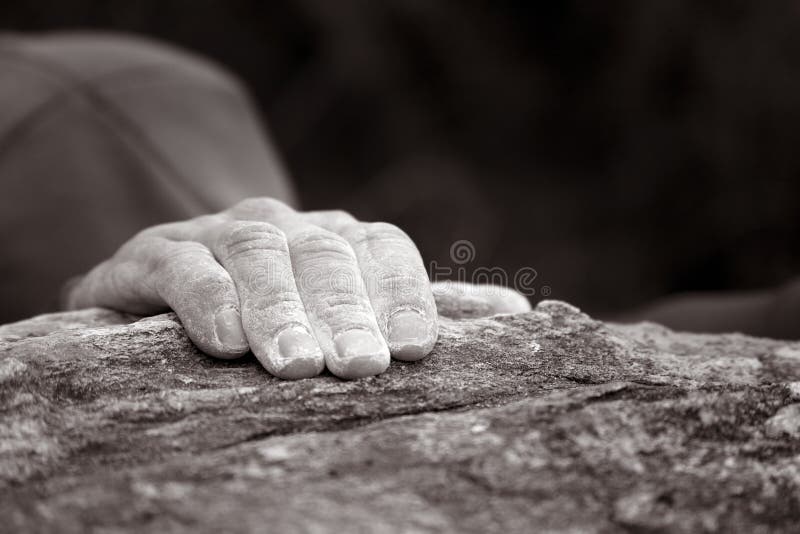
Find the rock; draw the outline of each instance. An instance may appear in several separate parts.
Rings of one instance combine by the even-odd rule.
[[[800,404],[792,404],[782,408],[774,415],[766,421],[765,426],[766,435],[772,438],[779,438],[785,435],[796,439],[800,438]]]
[[[800,518],[800,454],[799,423],[800,344],[739,336],[678,334],[655,324],[619,325],[599,323],[567,304],[547,300],[528,313],[443,321],[439,343],[430,358],[414,364],[394,362],[385,375],[346,383],[330,375],[296,382],[283,382],[268,375],[251,356],[238,361],[215,361],[195,351],[173,314],[136,320],[104,309],[55,314],[0,327],[0,515],[8,532],[162,531],[177,532],[607,532],[636,530],[667,532],[795,532]]]

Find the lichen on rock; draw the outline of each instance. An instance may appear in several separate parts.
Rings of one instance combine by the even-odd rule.
[[[250,356],[237,361],[216,361],[197,352],[172,313],[139,320],[102,309],[55,314],[0,327],[0,512],[9,531],[83,532],[91,529],[120,531],[283,532],[608,532],[630,530],[681,532],[795,532],[800,514],[800,344],[741,336],[676,333],[655,324],[616,325],[597,322],[568,304],[547,300],[528,313],[464,319],[443,319],[439,341],[431,357],[413,364],[394,362],[384,375],[347,383],[330,375],[290,383],[272,377]]]

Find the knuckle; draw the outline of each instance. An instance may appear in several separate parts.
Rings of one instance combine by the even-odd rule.
[[[421,276],[416,270],[407,268],[396,268],[390,271],[380,269],[367,274],[364,278],[365,284],[371,294],[375,294],[394,299],[416,300],[423,299],[430,291],[430,283],[426,276]]]
[[[402,290],[403,289],[420,289],[428,285],[426,280],[421,282],[420,278],[417,273],[409,269],[398,269],[393,272],[378,273],[377,279],[378,283],[381,288]]]
[[[338,232],[358,222],[351,214],[343,210],[324,210],[319,211],[306,212],[304,215],[306,219],[312,223]]]
[[[224,212],[221,213],[204,215],[193,218],[183,223],[182,232],[178,237],[183,240],[198,240],[209,231],[213,231],[213,229],[225,224],[232,219]]]
[[[269,252],[278,253],[287,253],[286,236],[280,229],[270,223],[251,221],[237,221],[228,224],[221,233],[218,242],[222,257],[227,260],[231,260],[252,255],[262,255]]]
[[[363,297],[357,294],[339,293],[325,297],[319,300],[316,304],[314,311],[316,315],[327,322],[334,318],[340,321],[345,320],[353,322],[371,323],[374,319],[368,301]]]
[[[141,246],[163,241],[181,242],[188,241],[202,241],[202,235],[209,230],[225,222],[228,218],[223,214],[212,214],[197,217],[184,221],[165,223],[149,227],[142,230],[135,234],[126,244],[134,248]]]
[[[301,300],[295,293],[277,293],[260,297],[246,294],[241,299],[241,305],[252,325],[253,319],[259,329],[267,329],[272,328],[276,325],[285,324],[291,322],[299,322],[303,323],[307,321],[305,309]]]
[[[411,241],[408,235],[401,229],[395,225],[383,222],[373,222],[369,223],[358,223],[349,227],[345,232],[349,240],[359,245],[365,244],[395,242],[396,243],[410,243]]]
[[[351,222],[355,222],[356,220],[351,214],[343,210],[328,210],[319,212],[323,216],[335,221]]]
[[[355,256],[348,241],[341,236],[333,232],[319,228],[316,228],[291,237],[289,245],[294,254],[321,259],[325,258],[330,259],[337,259],[351,261],[355,261]]]
[[[200,243],[192,242],[181,242],[172,244],[158,258],[152,268],[149,285],[157,293],[163,295],[174,295],[171,304],[176,305],[191,303],[204,305],[209,296],[229,294],[232,288],[231,281],[223,269],[219,268],[210,251]]]
[[[151,270],[157,273],[168,275],[182,273],[191,272],[196,269],[197,265],[204,263],[208,260],[213,258],[210,251],[203,245],[197,242],[188,241],[184,242],[172,242],[164,245],[165,250],[160,254],[156,255]]]
[[[212,214],[199,216],[188,220],[176,222],[165,223],[153,226],[140,231],[134,238],[163,238],[176,241],[192,240],[202,233],[202,231],[224,222],[226,217],[222,214]]]
[[[275,215],[287,213],[293,210],[284,203],[278,200],[268,197],[256,197],[246,199],[239,202],[229,210],[230,214],[239,219],[264,219],[274,217]]]
[[[165,237],[172,234],[175,225],[181,223],[163,223],[143,229],[136,233],[131,240],[131,241],[156,237]]]
[[[367,313],[368,308],[368,304],[365,298],[358,294],[346,293],[338,293],[322,299],[322,303],[329,309],[333,311],[337,311],[346,310],[350,312]]]
[[[388,237],[400,237],[407,238],[407,234],[397,226],[393,224],[384,222],[371,222],[369,223],[360,223],[365,226],[369,234],[379,237],[385,236]]]

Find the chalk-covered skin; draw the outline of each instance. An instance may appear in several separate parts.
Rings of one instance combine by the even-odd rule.
[[[343,211],[299,212],[272,198],[247,199],[227,211],[182,222],[165,224],[146,229],[124,244],[113,257],[97,266],[70,289],[67,305],[71,308],[101,306],[141,314],[157,313],[169,307],[176,312],[194,343],[207,354],[222,358],[236,358],[251,350],[269,372],[281,378],[294,379],[315,376],[326,367],[341,378],[355,378],[379,374],[388,368],[391,356],[408,362],[426,357],[436,343],[438,329],[437,310],[427,273],[416,246],[401,229],[386,223],[362,223]]]

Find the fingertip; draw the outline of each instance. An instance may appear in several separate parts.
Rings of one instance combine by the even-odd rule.
[[[230,360],[239,358],[248,352],[249,348],[246,340],[233,337],[225,337],[229,334],[221,334],[222,328],[228,327],[230,319],[220,319],[218,315],[208,312],[206,316],[196,313],[187,313],[184,309],[176,313],[187,335],[198,349],[205,354],[219,359]],[[229,340],[223,343],[220,338]],[[221,324],[226,326],[220,328]]]
[[[361,329],[353,329],[341,333],[336,336],[335,343],[336,352],[325,361],[329,369],[336,376],[346,379],[354,379],[377,375],[386,371],[390,363],[390,352],[385,343],[377,338],[374,333]]]
[[[321,373],[325,366],[325,358],[316,340],[304,326],[296,325],[285,328],[277,334],[267,347],[255,347],[254,351],[257,357],[268,371],[275,376],[282,379],[293,380],[314,377]]]
[[[234,360],[242,357],[248,352],[248,348],[237,350],[232,350],[226,347],[221,347],[217,345],[209,345],[195,339],[192,339],[195,345],[205,354],[221,360]]]
[[[221,358],[235,358],[245,353],[249,348],[244,330],[242,326],[241,316],[237,309],[231,308],[224,308],[215,313],[215,335]]]
[[[526,296],[512,288],[497,285],[485,284],[481,285],[462,282],[454,282],[440,282],[432,284],[432,288],[439,314],[451,318],[483,317],[499,314],[513,314],[529,312],[532,308],[531,304]]]
[[[495,297],[491,300],[493,309],[495,314],[512,314],[523,313],[531,311],[532,307],[528,298],[524,295],[511,288],[498,288]]]
[[[401,361],[417,361],[428,355],[432,350],[438,335],[438,330],[435,319],[431,320],[421,313],[415,310],[401,310],[391,315],[388,324],[388,342],[391,356]]]
[[[381,355],[367,355],[350,358],[346,360],[341,361],[336,370],[331,372],[340,378],[345,379],[355,379],[364,378],[381,374],[388,369],[390,362],[388,351],[385,356]]]
[[[428,348],[420,345],[408,344],[410,345],[395,345],[390,347],[391,356],[400,361],[413,362],[418,361],[426,357],[431,352],[432,347]]]
[[[297,358],[285,363],[282,367],[273,369],[272,374],[277,377],[286,380],[295,380],[314,377],[320,374],[324,367],[324,359],[320,359],[315,357],[304,357],[302,358]]]

